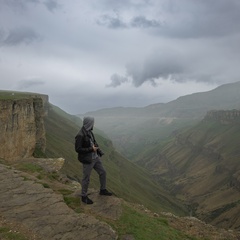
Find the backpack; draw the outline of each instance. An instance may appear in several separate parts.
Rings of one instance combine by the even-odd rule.
[[[78,140],[81,135],[82,138],[81,133],[82,135],[82,131],[80,130],[75,137],[75,145],[74,143],[75,147],[75,150],[78,154],[78,151],[76,150],[80,149],[78,148],[82,146],[79,146],[79,141]]]
[[[79,135],[76,135],[75,138],[75,150],[77,153],[78,145],[78,140],[77,142],[78,138]]]
[[[85,133],[84,129],[80,129],[80,130],[75,137],[75,145],[74,143],[75,147],[75,151],[78,153],[77,149],[80,149],[78,148],[83,146],[79,146],[79,140],[78,142],[79,137],[84,138],[86,138],[86,131]]]

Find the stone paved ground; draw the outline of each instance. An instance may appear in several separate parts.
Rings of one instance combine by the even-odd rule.
[[[117,239],[115,232],[106,224],[97,220],[93,217],[83,214],[77,214],[65,204],[61,195],[54,193],[52,189],[43,187],[43,185],[34,181],[26,179],[21,176],[20,172],[2,164],[0,164],[0,216],[6,220],[18,224],[32,232],[41,239],[48,240],[46,239],[57,240],[75,240],[79,239],[90,240],[110,240]]]

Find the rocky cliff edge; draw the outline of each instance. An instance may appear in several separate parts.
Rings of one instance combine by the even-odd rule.
[[[47,99],[39,97],[27,97],[29,98],[15,99],[17,98],[9,99],[1,99],[0,102],[0,145],[0,158],[9,160],[13,160],[20,157],[32,157],[35,151],[39,151],[44,152],[46,145],[44,122],[44,117],[47,113],[46,107],[47,105]]]

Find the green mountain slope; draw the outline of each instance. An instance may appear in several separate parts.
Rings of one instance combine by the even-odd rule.
[[[190,94],[191,95],[182,96],[175,100],[165,104],[159,104],[151,105],[146,108],[150,114],[155,110],[160,116],[164,115],[169,117],[188,118],[201,118],[210,110],[233,109],[239,109],[240,103],[240,98],[239,94],[240,90],[240,82],[231,83],[222,85],[210,91],[205,92],[201,92]]]
[[[94,129],[98,143],[105,154],[103,158],[104,165],[107,171],[108,184],[108,188],[118,196],[132,202],[134,202],[142,204],[150,209],[157,211],[171,211],[180,214],[184,214],[184,208],[179,203],[171,198],[164,190],[151,180],[151,176],[146,171],[125,159],[113,148],[111,141],[99,135],[97,130]],[[77,159],[77,155],[74,149],[74,138],[79,129],[82,124],[79,118],[69,115],[58,108],[51,106],[48,115],[45,120],[45,124],[47,137],[47,146],[46,153],[47,157],[62,157],[66,159],[63,171],[70,177],[81,181],[82,167]],[[93,171],[90,188],[91,187],[98,189],[99,188],[98,177]]]
[[[155,178],[178,198],[188,202],[194,214],[203,220],[222,227],[240,229],[240,221],[239,217],[240,211],[240,151],[239,147],[240,143],[240,115],[234,121],[223,119],[206,119],[194,127],[178,134],[170,141],[164,145],[157,145],[144,153],[138,163],[151,171]]]

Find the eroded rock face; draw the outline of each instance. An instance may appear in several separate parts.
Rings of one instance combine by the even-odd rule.
[[[47,113],[46,112],[42,98],[26,98],[28,99],[11,100],[13,99],[0,100],[0,158],[8,160],[13,160],[16,158],[22,157],[23,158],[32,156],[36,148],[44,152],[46,145],[45,132],[43,116]]]

